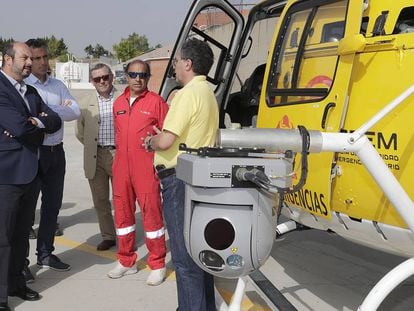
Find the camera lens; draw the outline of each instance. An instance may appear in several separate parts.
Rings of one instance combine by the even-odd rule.
[[[207,250],[203,250],[205,251],[200,252],[199,257],[200,262],[207,268],[213,271],[218,272],[223,271],[225,265],[224,261],[221,256],[216,253],[212,251]]]
[[[228,220],[219,218],[221,219],[215,219],[210,221],[206,226],[204,233],[204,237],[208,245],[212,248],[218,250],[222,250],[226,249],[231,246],[234,241],[235,235],[235,231],[233,226]]]

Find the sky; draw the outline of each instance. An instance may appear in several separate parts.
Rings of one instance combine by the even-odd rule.
[[[122,38],[126,38],[134,32],[147,37],[151,47],[158,44],[166,45],[175,41],[184,19],[193,1],[189,0],[96,0],[73,0],[69,1],[53,0],[21,0],[8,7],[3,6],[0,21],[0,36],[4,39],[12,38],[18,41],[25,41],[30,38],[55,36],[59,39],[63,38],[68,47],[68,51],[78,57],[85,56],[84,48],[90,44],[94,46],[98,43],[111,52],[113,44],[117,44]],[[231,0],[230,2],[240,4],[256,3],[256,1]]]

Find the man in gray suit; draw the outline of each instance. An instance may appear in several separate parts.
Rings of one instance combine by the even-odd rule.
[[[79,101],[79,105],[81,110],[81,116],[77,121],[77,126],[75,129],[76,138],[84,145],[84,165],[85,177],[88,179],[91,190],[94,205],[97,213],[100,230],[103,239],[97,246],[97,251],[102,251],[107,250],[116,244],[116,236],[111,208],[109,187],[112,176],[112,163],[115,150],[113,120],[113,114],[112,109],[114,100],[121,94],[113,85],[113,74],[110,68],[105,64],[99,63],[90,69],[90,78],[96,90]]]

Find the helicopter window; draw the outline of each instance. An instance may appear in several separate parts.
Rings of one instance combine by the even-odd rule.
[[[337,42],[341,39],[343,38],[344,34],[345,26],[345,22],[343,21],[338,21],[340,22],[335,22],[327,24],[326,23],[323,27],[321,41],[321,43],[328,42]]]
[[[230,16],[219,7],[209,6],[203,9],[197,16],[193,23],[193,25],[187,37],[197,37],[197,38],[208,42],[213,51],[215,60],[208,76],[207,75],[207,80],[211,83],[216,86],[220,83],[221,70],[228,52],[227,48],[232,40],[235,28],[234,22]]]
[[[298,47],[298,40],[299,28],[295,28],[297,29],[293,31],[291,36],[290,45],[291,48]]]
[[[281,43],[280,52],[277,63],[277,67],[275,71],[273,79],[276,87],[279,88],[288,89],[292,88],[291,83],[291,75],[290,73],[294,65],[298,47],[293,44],[287,44],[288,40],[291,43],[295,41],[295,38],[301,38],[303,33],[304,23],[308,18],[311,12],[311,9],[293,13],[292,15],[288,16],[288,25],[286,30],[283,36],[283,42]]]
[[[323,5],[295,10],[285,18],[282,25],[282,29],[286,29],[277,40],[267,88],[267,105],[272,106],[312,102],[326,97],[334,79],[338,58],[337,52],[338,42],[344,36],[345,28],[345,22],[348,0],[330,1]],[[297,42],[296,46],[291,42]]]
[[[258,112],[260,93],[266,64],[268,56],[268,48],[271,44],[274,30],[279,19],[279,15],[262,19],[260,19],[250,26],[250,38],[245,44],[244,54],[235,72],[235,78],[230,87],[228,100],[225,107],[225,112],[229,114],[232,123],[239,123],[242,127],[246,127],[254,125],[255,116]]]
[[[414,32],[414,7],[407,7],[402,10],[399,16],[392,34],[397,34],[410,33]]]
[[[228,57],[228,48],[232,42],[236,27],[235,22],[232,17],[220,8],[215,6],[207,6],[200,11],[194,20],[192,26],[187,35],[188,38],[196,38],[208,42],[214,54],[214,63],[207,76],[207,80],[213,88],[218,88],[222,81],[221,78],[224,65]],[[168,72],[170,78],[175,76],[175,68],[171,65]],[[180,57],[178,48],[170,59],[179,59]]]
[[[364,36],[366,36],[367,29],[369,21],[369,17],[365,16],[367,17],[363,17],[362,20],[361,24],[360,33]]]

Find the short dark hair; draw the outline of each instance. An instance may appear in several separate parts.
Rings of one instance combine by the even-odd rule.
[[[128,70],[131,65],[136,64],[141,64],[145,66],[147,74],[148,73],[150,77],[151,75],[151,71],[149,63],[139,59],[137,59],[127,63],[127,65],[125,67],[125,73],[128,73]]]
[[[192,39],[187,39],[184,43],[181,48],[181,59],[191,59],[192,63],[193,72],[197,75],[207,75],[211,68],[213,64],[214,60],[214,56],[213,52],[208,43],[195,38],[190,38]]]
[[[48,45],[46,40],[45,39],[37,38],[33,38],[28,40],[25,42],[30,48],[43,48],[48,49]]]
[[[14,59],[15,55],[15,51],[14,46],[15,42],[13,41],[11,41],[4,45],[2,51],[2,68],[4,68],[6,62],[5,61],[5,56],[7,55]]]
[[[109,74],[112,76],[113,74],[111,68],[106,64],[102,63],[98,63],[94,65],[94,66],[90,68],[89,72],[89,76],[92,77],[92,72],[96,70],[98,70],[102,68],[106,68],[107,69]]]

